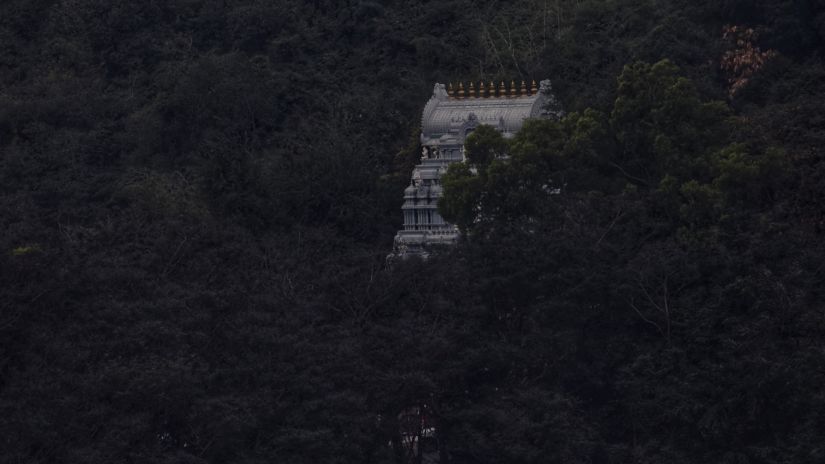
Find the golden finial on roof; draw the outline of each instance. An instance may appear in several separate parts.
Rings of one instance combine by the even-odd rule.
[[[531,93],[536,94],[538,91],[537,85],[535,80],[532,80],[531,89]]]
[[[516,91],[516,87],[515,82],[511,80],[510,86],[509,89],[508,96],[513,97],[515,96]]]
[[[474,83],[471,81],[470,80],[469,87],[469,97],[472,98],[477,96],[475,90]]]
[[[498,96],[501,97],[505,97],[506,95],[506,88],[503,80],[500,83]]]
[[[485,98],[489,97],[488,96],[486,92],[485,84],[482,80],[479,85],[479,91],[480,97]]]
[[[463,82],[459,82],[458,93],[458,98],[464,98],[465,96],[465,92],[463,84]]]
[[[449,98],[454,98],[455,94],[455,91],[452,83],[449,83],[448,90],[448,94]]]
[[[495,97],[495,86],[493,82],[491,81],[490,80],[488,87],[488,92],[490,97]]]
[[[524,80],[522,80],[520,89],[519,91],[520,95],[525,96],[529,95],[528,94],[526,83]]]

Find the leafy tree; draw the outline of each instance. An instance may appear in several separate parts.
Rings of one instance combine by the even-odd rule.
[[[483,180],[472,169],[469,165],[462,163],[456,163],[448,168],[447,172],[442,175],[441,180],[445,195],[439,200],[438,208],[440,213],[445,220],[456,225],[463,231],[467,231],[477,219],[478,209],[481,198]]]
[[[486,168],[494,159],[507,155],[507,142],[498,130],[488,125],[479,125],[467,138],[465,142],[465,147],[467,160],[473,165],[482,170]]]

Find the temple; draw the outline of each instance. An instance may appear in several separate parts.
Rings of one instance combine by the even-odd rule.
[[[512,137],[522,126],[526,118],[562,116],[551,90],[550,80],[544,80],[538,87],[534,80],[530,88],[524,81],[519,88],[512,81],[508,89],[502,81],[497,90],[493,82],[486,86],[482,81],[477,87],[471,82],[466,90],[462,82],[455,90],[451,83],[449,90],[442,84],[436,84],[432,96],[423,111],[421,141],[422,150],[421,163],[414,167],[410,185],[405,189],[403,206],[404,226],[395,236],[393,256],[404,258],[413,255],[427,257],[435,246],[454,244],[460,235],[457,227],[444,221],[437,209],[438,200],[442,194],[440,178],[450,164],[464,160],[464,140],[478,126],[484,124],[495,127],[507,138]]]

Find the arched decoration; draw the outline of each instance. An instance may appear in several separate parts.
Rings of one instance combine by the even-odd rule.
[[[427,104],[422,116],[422,143],[426,145],[444,145],[444,138],[449,139],[450,144],[463,145],[464,139],[470,131],[466,129],[476,127],[467,125],[472,115],[476,125],[481,124],[493,125],[507,137],[513,136],[521,127],[526,118],[546,116],[548,103],[552,100],[549,81],[542,81],[540,91],[523,94],[517,98],[449,98],[443,85],[435,87],[433,96]]]

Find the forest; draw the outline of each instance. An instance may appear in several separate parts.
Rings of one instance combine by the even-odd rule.
[[[819,0],[87,0],[3,0],[0,4],[0,463],[579,464],[819,464],[825,460],[825,1]],[[468,141],[467,162],[450,166],[439,209],[462,233],[460,242],[425,259],[386,261],[402,222],[401,199],[419,155],[420,114],[436,82],[550,79],[565,116],[528,122],[511,140],[482,126]]]

